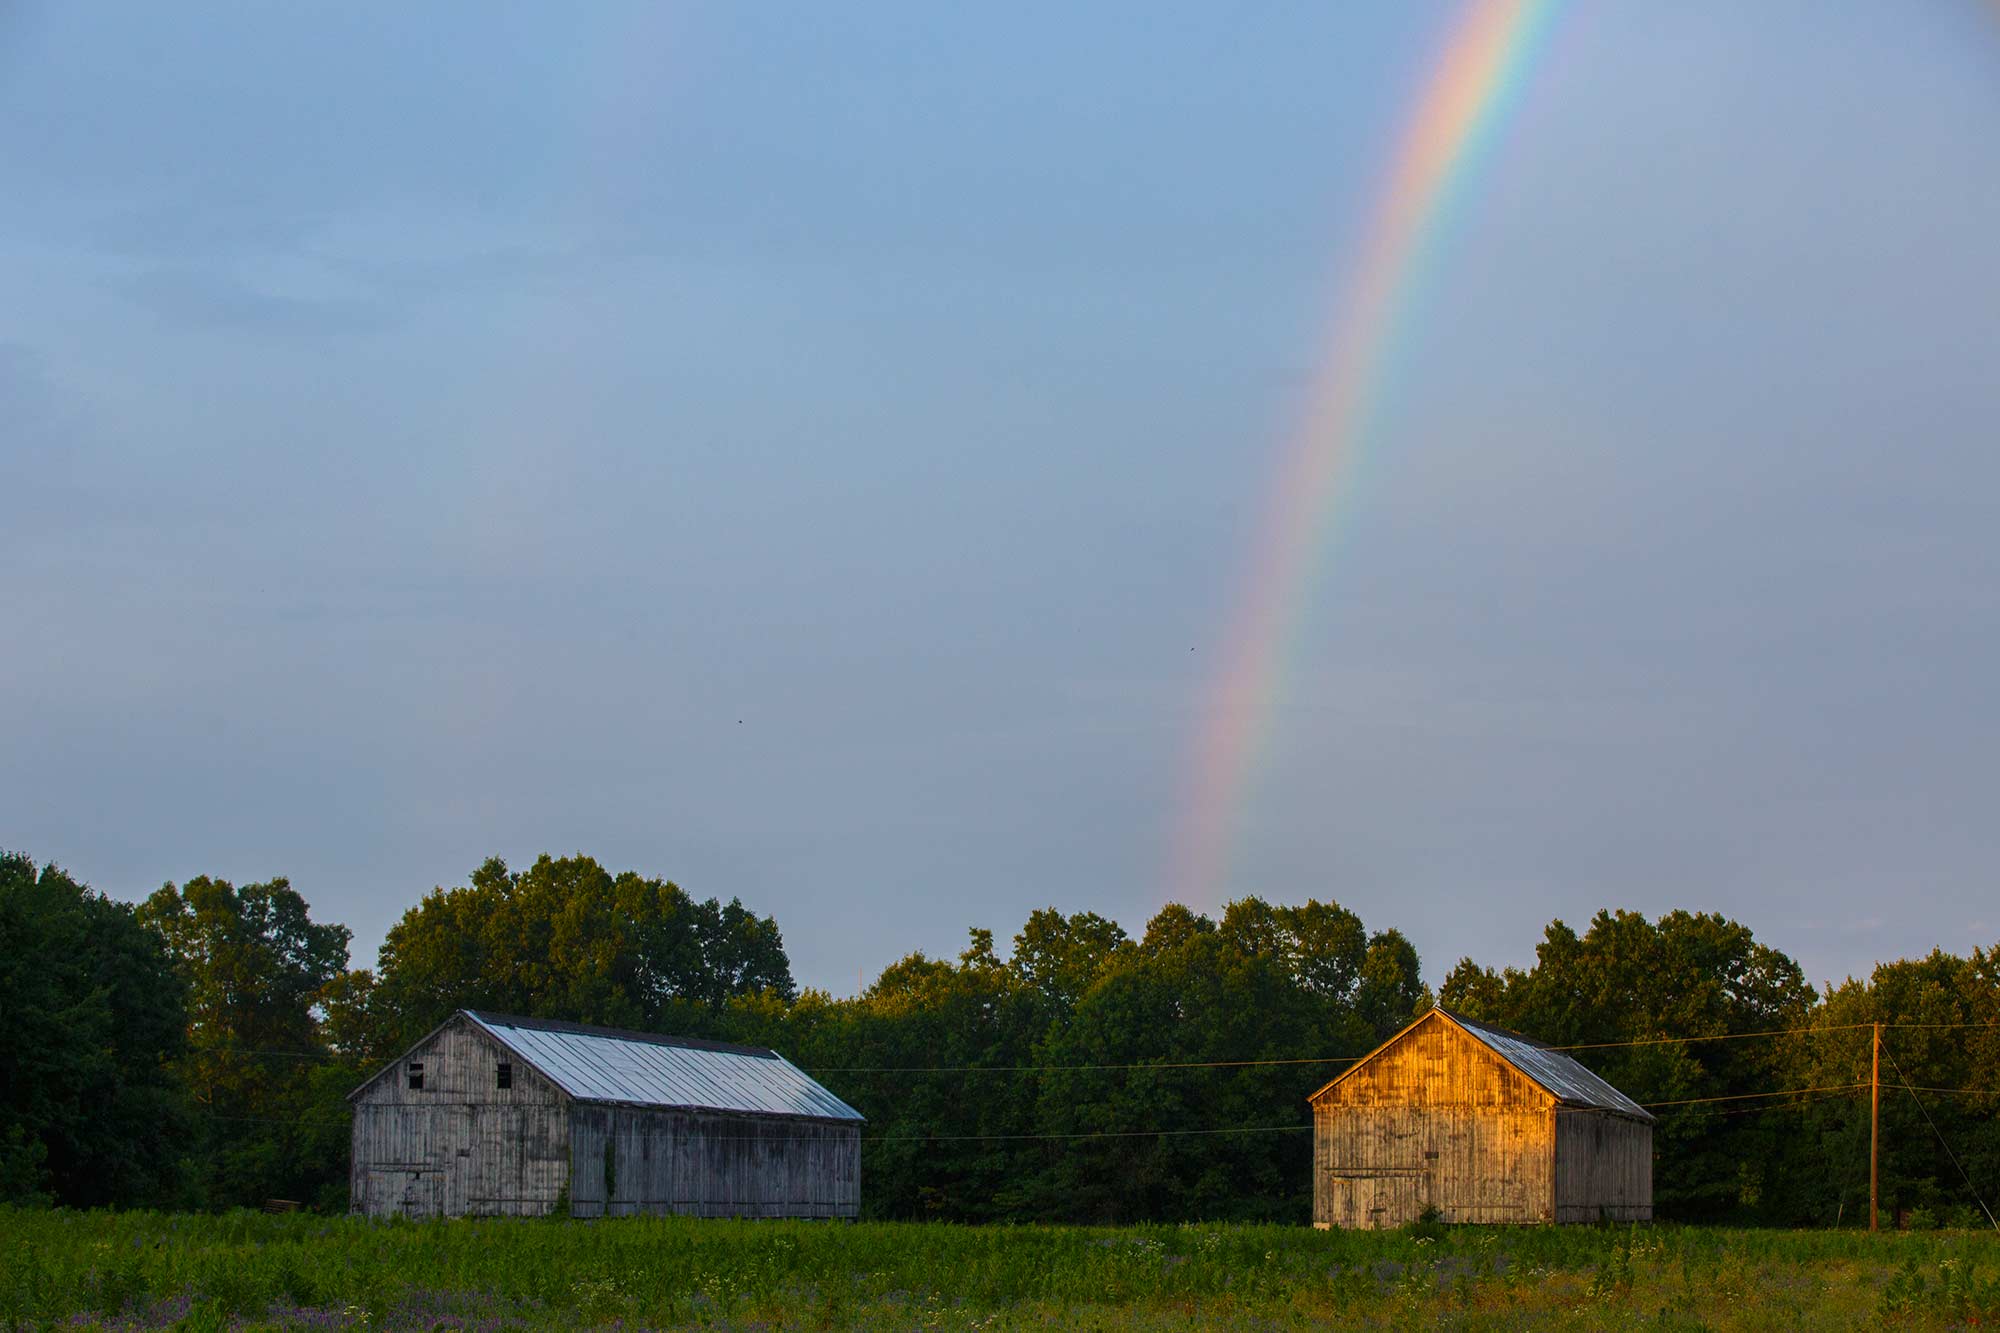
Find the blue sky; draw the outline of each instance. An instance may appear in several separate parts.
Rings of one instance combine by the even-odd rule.
[[[1179,7],[131,5],[24,5],[0,14],[0,607],[0,839],[124,897],[195,874],[290,876],[323,916],[351,924],[363,963],[401,909],[490,856],[579,850],[777,914],[801,980],[844,992],[908,949],[955,952],[969,924],[1009,933],[1038,905],[1104,911],[1137,930],[1159,905],[1188,766],[1262,509],[1400,120],[1452,13],[1447,5]],[[2000,460],[2000,22],[1981,4],[1642,4],[1566,6],[1454,224],[1405,351],[1400,389],[1323,571],[1271,747],[1244,810],[1230,893],[1331,897],[1414,938],[1435,981],[1460,954],[1523,963],[1546,921],[1610,907],[1723,910],[1829,978],[1907,953],[1996,942]]]

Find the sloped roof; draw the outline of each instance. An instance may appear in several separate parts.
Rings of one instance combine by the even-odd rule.
[[[865,1117],[777,1053],[763,1048],[468,1010],[463,1015],[578,1102],[749,1113],[859,1122]]]
[[[1607,1111],[1652,1123],[1656,1117],[1575,1059],[1523,1035],[1436,1006],[1314,1093],[1310,1099],[1314,1101],[1394,1044],[1419,1024],[1435,1019],[1446,1020],[1493,1051],[1510,1066],[1550,1094],[1564,1107]]]
[[[1556,1097],[1563,1105],[1611,1111],[1650,1121],[1656,1117],[1571,1056],[1521,1035],[1441,1008],[1437,1010],[1505,1059],[1508,1063]]]

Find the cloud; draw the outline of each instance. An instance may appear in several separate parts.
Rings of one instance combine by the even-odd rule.
[[[325,214],[281,206],[263,207],[217,207],[199,198],[164,198],[124,208],[93,218],[83,227],[82,238],[89,248],[107,255],[156,262],[199,262],[236,259],[247,253],[296,251],[325,221]]]
[[[400,322],[396,311],[376,298],[358,295],[299,295],[268,290],[216,269],[192,267],[159,267],[143,271],[117,284],[130,300],[169,322],[214,328],[307,336],[353,335],[380,331]]]

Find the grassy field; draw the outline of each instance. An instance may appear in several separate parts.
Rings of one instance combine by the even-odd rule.
[[[696,1328],[741,1329],[1315,1329],[1327,1327],[1774,1329],[1941,1328],[2000,1322],[2000,1240],[1991,1233],[1794,1233],[1657,1227],[1332,1233],[1281,1227],[975,1228],[909,1224],[744,1223],[659,1219],[372,1224],[354,1219],[0,1211],[0,1327],[417,1329]]]

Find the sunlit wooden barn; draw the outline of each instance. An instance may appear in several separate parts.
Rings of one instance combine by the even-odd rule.
[[[1435,1007],[1311,1096],[1314,1125],[1314,1222],[1317,1227],[1376,1228],[1406,1225],[1434,1206],[1444,1222],[1521,1224],[1651,1220],[1653,1115],[1577,1061],[1521,1035]]]
[[[544,1215],[564,1202],[575,1217],[676,1212],[704,1216],[852,1218],[859,1212],[861,1115],[784,1058],[767,1049],[464,1010],[456,1014],[353,1092],[351,1208],[370,1216]]]

